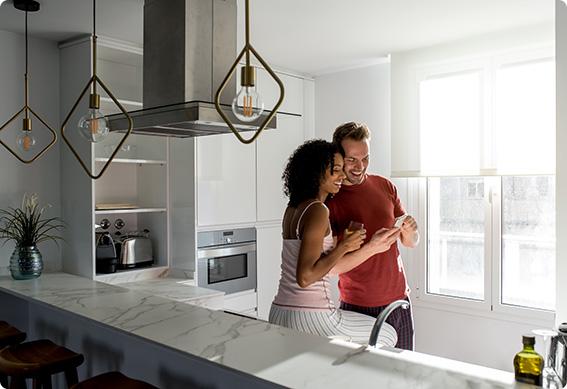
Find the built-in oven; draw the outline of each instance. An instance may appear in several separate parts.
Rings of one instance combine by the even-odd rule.
[[[256,274],[256,228],[245,228],[217,231],[199,232],[197,238],[197,286],[223,291],[228,294],[251,290],[255,290],[257,281]]]

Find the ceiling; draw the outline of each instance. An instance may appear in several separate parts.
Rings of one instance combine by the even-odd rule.
[[[389,53],[427,46],[458,39],[531,24],[554,23],[554,0],[316,0],[262,0],[251,2],[251,37],[253,46],[271,63],[281,68],[307,74],[315,75],[375,61]],[[61,41],[90,32],[92,20],[90,0],[39,0],[43,8],[36,14],[30,15],[29,22],[32,36]],[[101,35],[132,42],[141,43],[143,39],[143,0],[97,0],[97,32]],[[0,8],[0,29],[23,33],[23,14],[12,7],[11,0],[7,0]],[[241,6],[244,0],[237,0]]]

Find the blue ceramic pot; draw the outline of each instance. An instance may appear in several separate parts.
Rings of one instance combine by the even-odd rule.
[[[43,268],[42,256],[36,245],[23,247],[16,247],[13,252],[10,261],[9,269],[12,277],[17,280],[23,280],[36,278],[41,275]]]

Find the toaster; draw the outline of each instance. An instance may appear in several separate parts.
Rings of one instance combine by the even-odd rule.
[[[150,239],[151,238],[138,236],[132,237],[131,236],[123,239],[119,246],[119,268],[129,268],[147,266],[154,263],[152,243]]]

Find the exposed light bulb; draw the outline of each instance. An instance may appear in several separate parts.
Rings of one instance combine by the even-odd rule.
[[[99,109],[93,108],[89,108],[88,113],[81,117],[78,123],[79,132],[84,139],[93,143],[97,143],[103,140],[108,135],[109,131],[109,124],[106,118]]]
[[[232,111],[238,119],[244,122],[250,122],[256,120],[263,112],[264,108],[264,104],[259,93],[257,91],[255,86],[243,86],[237,95],[233,100],[232,105]]]
[[[250,122],[258,119],[264,110],[264,103],[256,88],[256,71],[254,67],[250,66],[243,66],[241,69],[241,89],[233,100],[232,103],[232,111],[239,120],[245,122]]]
[[[32,132],[29,130],[22,129],[19,133],[16,138],[16,141],[19,149],[24,152],[28,152],[32,151],[36,143],[36,139]]]

